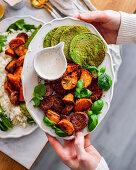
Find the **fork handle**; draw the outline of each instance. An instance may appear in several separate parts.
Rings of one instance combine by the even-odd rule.
[[[51,15],[54,19],[55,19],[59,18],[52,10]]]

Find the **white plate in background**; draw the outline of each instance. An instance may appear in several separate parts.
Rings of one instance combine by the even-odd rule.
[[[9,130],[5,132],[0,130],[0,138],[16,138],[31,134],[34,131],[39,127],[36,125],[30,125],[28,124],[26,128],[24,128],[20,126],[16,126],[11,130]],[[14,16],[16,17],[12,17],[4,19],[0,22],[0,32],[6,32],[7,29],[9,25],[20,19],[24,19],[27,24],[31,24],[37,26],[39,26],[41,23],[43,26],[44,22],[31,16]]]

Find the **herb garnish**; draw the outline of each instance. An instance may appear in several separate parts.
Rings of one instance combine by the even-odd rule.
[[[43,100],[43,97],[46,92],[46,89],[44,84],[37,84],[39,85],[35,86],[33,94],[34,97],[30,100],[34,101],[34,105],[32,106],[36,107],[40,104],[40,100]]]

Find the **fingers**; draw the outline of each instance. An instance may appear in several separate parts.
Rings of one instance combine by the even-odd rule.
[[[63,154],[63,147],[61,143],[54,137],[53,137],[48,134],[46,134],[49,141],[51,145],[54,149],[60,158],[62,158]]]
[[[86,148],[90,146],[91,144],[90,137],[90,133],[88,134],[84,137],[85,142],[84,140],[84,148]]]
[[[74,146],[75,144],[75,149],[77,154],[78,160],[82,160],[85,155],[86,151],[85,153],[84,144],[84,136],[82,132],[77,132],[79,133],[76,133],[75,141]]]
[[[90,23],[93,22],[107,22],[108,18],[108,15],[107,17],[106,12],[102,11],[91,11],[93,12],[89,12],[76,15],[75,18],[83,20]]]

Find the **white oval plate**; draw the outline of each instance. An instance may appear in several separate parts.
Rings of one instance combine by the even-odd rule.
[[[20,126],[16,126],[11,130],[7,130],[9,131],[4,132],[0,130],[0,138],[16,138],[31,134],[32,132],[38,128],[38,126],[36,125],[29,125],[25,128],[24,128]],[[7,18],[1,21],[0,24],[0,32],[5,32],[10,24],[11,24],[20,19],[24,19],[26,22],[26,23],[30,24],[34,24],[35,26],[39,26],[40,24],[44,24],[44,22],[31,16],[20,16],[16,17],[17,16],[13,17]]]
[[[66,18],[59,19],[55,19],[48,23],[43,26],[38,33],[34,38],[31,43],[28,50],[27,54],[25,58],[24,65],[22,73],[22,79],[24,94],[24,96],[26,103],[27,108],[30,113],[41,129],[47,133],[55,137],[59,137],[55,134],[54,130],[49,127],[46,126],[43,121],[44,112],[38,108],[34,108],[33,106],[33,102],[30,102],[33,96],[33,92],[34,88],[38,83],[38,77],[35,71],[34,72],[33,62],[33,58],[35,53],[42,49],[43,49],[43,44],[44,38],[49,31],[54,28],[59,26],[66,25],[76,25],[80,24],[87,27],[91,30],[92,33],[96,34],[102,38],[103,39],[102,37],[98,32],[92,25],[82,21],[70,17],[66,17]],[[106,114],[109,108],[112,97],[114,84],[114,75],[112,59],[109,51],[108,46],[107,47],[107,53],[105,58],[103,62],[99,67],[100,68],[104,66],[106,66],[106,72],[110,75],[113,82],[112,86],[109,90],[104,92],[102,98],[104,102],[104,106],[102,110],[102,114],[98,116],[99,120],[98,124],[100,123]],[[88,134],[87,127],[83,130],[84,134]],[[71,139],[75,136],[74,135],[69,137],[65,137],[65,139]],[[107,46],[106,41],[103,40],[104,41]]]

